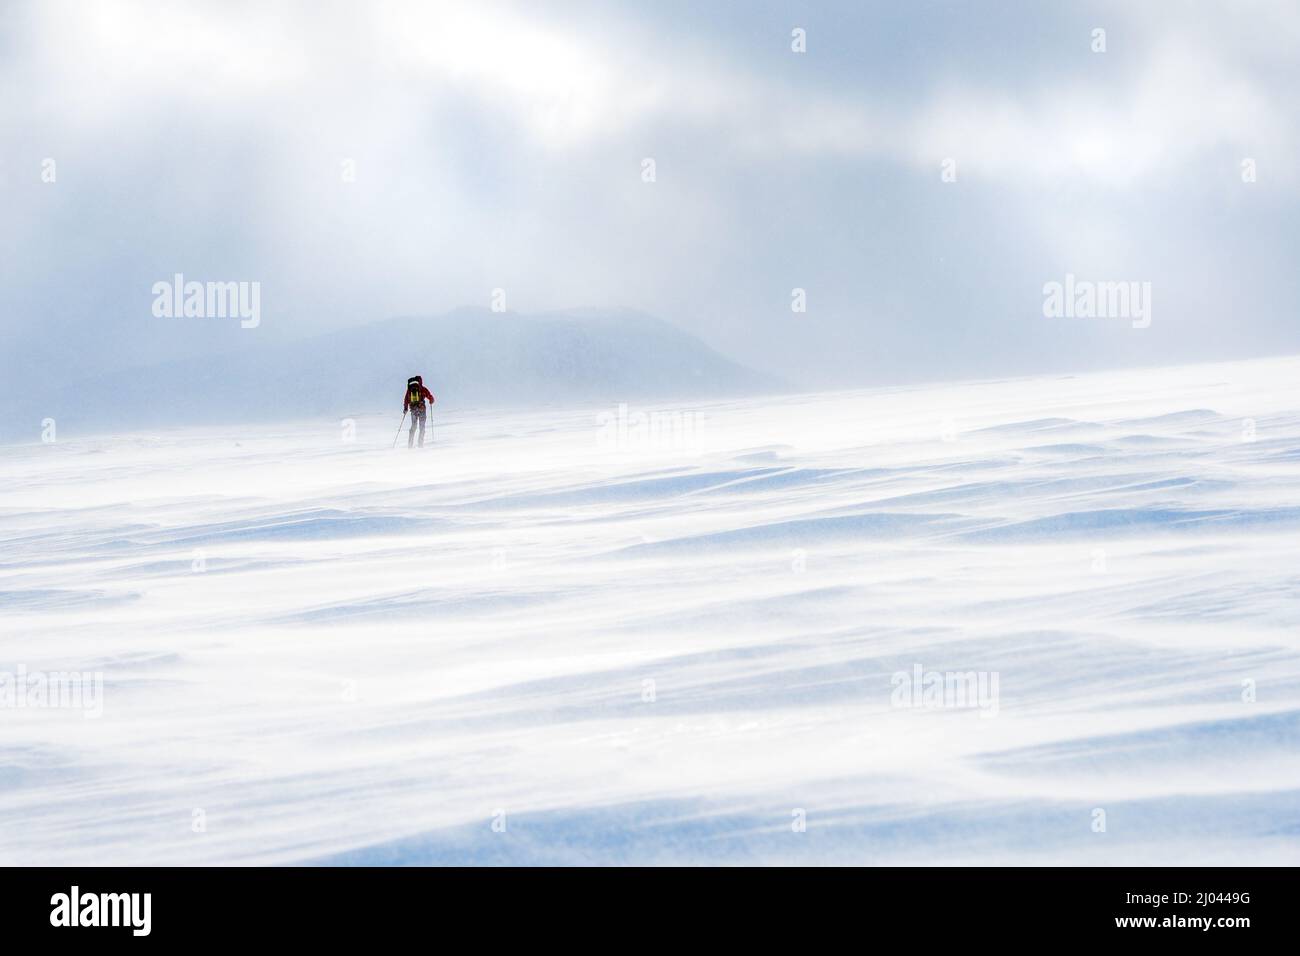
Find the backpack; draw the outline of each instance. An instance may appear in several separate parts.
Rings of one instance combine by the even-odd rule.
[[[423,404],[422,376],[415,376],[408,379],[408,391],[407,396],[409,405],[413,408]]]

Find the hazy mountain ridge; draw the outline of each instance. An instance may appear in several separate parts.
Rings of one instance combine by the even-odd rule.
[[[636,311],[586,309],[528,315],[467,308],[436,316],[397,317],[292,343],[261,344],[252,330],[245,349],[98,376],[72,389],[54,382],[47,394],[30,396],[16,412],[6,415],[0,433],[9,439],[36,438],[42,418],[54,418],[60,428],[83,432],[100,429],[182,424],[281,420],[323,414],[352,414],[399,409],[406,377],[421,373],[443,408],[660,400],[750,394],[780,389],[781,381],[738,365],[666,321]]]

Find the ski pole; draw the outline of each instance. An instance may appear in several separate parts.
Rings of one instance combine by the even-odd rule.
[[[400,434],[406,415],[406,410],[404,410],[401,422],[399,422],[399,427],[395,435],[392,447],[395,448],[398,437]]]

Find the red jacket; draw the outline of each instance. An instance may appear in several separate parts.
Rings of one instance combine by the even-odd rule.
[[[419,387],[422,394],[419,400],[416,404],[423,408],[425,399],[432,405],[435,401],[434,395],[422,384]],[[403,410],[404,413],[410,410],[410,391],[409,389],[404,393]]]

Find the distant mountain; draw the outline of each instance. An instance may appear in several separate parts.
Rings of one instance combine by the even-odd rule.
[[[196,423],[263,421],[399,409],[406,377],[421,373],[443,408],[657,400],[749,394],[782,389],[781,381],[736,364],[668,322],[631,310],[579,310],[531,315],[462,309],[438,316],[395,318],[290,343],[269,344],[250,331],[245,346],[238,351],[101,376],[84,382],[75,390],[53,386],[47,395],[33,396],[13,415],[24,427],[16,434],[11,419],[2,424],[5,437],[36,436],[41,418],[54,417],[65,432]]]

